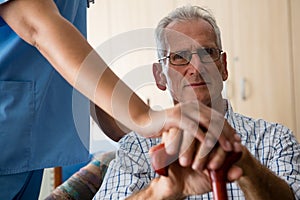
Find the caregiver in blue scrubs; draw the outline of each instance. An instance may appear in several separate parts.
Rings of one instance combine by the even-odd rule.
[[[1,153],[0,160],[0,200],[19,199],[38,199],[43,172],[43,168],[68,165],[84,162],[88,160],[88,150],[84,144],[88,145],[89,137],[89,100],[74,90],[73,94],[73,87],[63,79],[60,75],[34,46],[30,45],[18,36],[4,20],[0,17],[0,149]],[[55,2],[62,15],[75,26],[85,37],[86,33],[86,1],[74,0],[57,0]],[[72,108],[76,109],[81,113],[80,120],[74,120]],[[79,135],[77,126],[81,126],[85,134]],[[24,26],[25,21],[20,20],[18,26]],[[16,12],[23,12],[22,8]],[[28,1],[20,0],[26,3]]]
[[[198,127],[199,115],[197,102],[179,103],[175,106],[165,110],[155,111],[150,108],[125,84],[110,70],[101,58],[86,41],[86,14],[87,0],[0,0],[0,152],[0,199],[37,199],[42,178],[43,168],[58,166],[69,165],[87,161],[88,157],[89,127],[89,99],[111,116],[115,117],[121,124],[145,137],[159,137],[162,133],[173,127],[181,129],[183,134],[183,143],[193,136],[204,143],[204,134]],[[221,135],[218,139],[221,146],[225,149],[229,141],[233,148],[234,139],[229,135]],[[183,160],[190,160],[194,152],[191,150],[182,155]]]

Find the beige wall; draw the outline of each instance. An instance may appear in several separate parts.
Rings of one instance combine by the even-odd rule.
[[[295,131],[297,132],[298,140],[300,140],[300,78],[299,80],[300,71],[300,25],[299,21],[300,17],[300,11],[299,13],[300,7],[300,1],[298,0],[290,0],[291,21],[292,39],[291,41],[292,45],[293,55],[292,53],[293,65],[293,71],[294,79],[293,77],[294,83],[294,90],[295,98],[294,96],[295,108],[296,127]]]

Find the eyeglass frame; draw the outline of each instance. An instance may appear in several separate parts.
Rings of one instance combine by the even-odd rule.
[[[194,51],[184,50],[175,52],[171,52],[168,56],[165,56],[157,60],[160,62],[165,59],[169,59],[170,64],[174,65],[175,66],[184,66],[188,65],[191,61],[192,59],[192,55],[197,54],[199,58],[202,63],[211,63],[215,62],[219,60],[223,51],[224,50],[222,50],[218,48],[202,47],[203,48],[199,48]],[[180,64],[173,64],[170,58],[171,58],[171,53],[176,54],[180,52],[187,52],[189,51],[190,55],[190,58],[188,59],[183,57],[187,62],[188,63]],[[218,52],[218,57],[214,59],[212,61],[206,62],[208,61],[203,61],[201,57],[202,54],[199,54],[199,50],[207,50],[205,49],[210,49],[217,50]]]

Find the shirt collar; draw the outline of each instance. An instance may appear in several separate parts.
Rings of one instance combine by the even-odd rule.
[[[225,105],[226,111],[225,116],[224,116],[227,120],[230,125],[233,126],[235,121],[236,121],[234,117],[234,112],[230,102],[228,99],[224,99],[224,103],[227,105]]]

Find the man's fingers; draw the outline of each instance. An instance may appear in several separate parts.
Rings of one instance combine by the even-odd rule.
[[[216,147],[214,142],[214,146],[209,145],[209,146],[205,143],[200,145],[199,146],[199,147],[193,162],[192,168],[195,170],[201,171],[205,168],[208,167],[208,169],[213,170],[217,169],[222,166],[226,157],[226,153],[219,145],[217,146]]]
[[[229,170],[227,176],[227,178],[229,182],[233,182],[239,179],[243,174],[243,170],[239,167],[235,165],[233,165]]]
[[[220,145],[225,149],[223,150],[229,151],[240,152],[241,150],[241,141],[240,137],[233,128],[229,125],[227,121],[225,121],[224,124],[222,131],[222,133],[219,138],[219,141]],[[230,149],[229,147],[230,145]]]
[[[198,149],[195,155],[192,166],[193,169],[200,172],[204,169],[208,159],[208,156],[204,156],[207,155],[207,151],[209,150],[205,149],[205,145],[201,145],[198,141],[196,145]]]
[[[239,138],[235,136],[236,132],[230,126],[222,114],[214,110],[203,104],[198,102],[198,104],[189,103],[189,107],[184,104],[182,106],[182,115],[181,126],[188,134],[192,134],[197,139],[201,142],[204,142],[204,135],[198,131],[199,127],[207,132],[212,134],[219,142],[222,147],[226,151],[231,151],[233,150],[238,151],[238,149],[235,149],[234,142],[240,142]]]
[[[179,158],[179,162],[181,166],[186,167],[190,166],[191,165],[194,158],[195,147],[196,141],[193,136],[188,134],[184,134],[183,136],[183,140],[180,149]]]
[[[182,135],[181,130],[180,130],[176,128],[171,128],[168,132],[164,132],[162,136],[162,141],[165,145],[166,151],[167,154],[172,155],[177,155],[180,149],[180,147],[182,140]]]
[[[215,170],[220,168],[223,164],[226,158],[226,153],[219,145],[214,152],[210,157],[210,159],[207,166],[209,170]]]
[[[203,142],[204,142],[205,135],[201,129],[198,121],[194,121],[187,117],[183,117],[181,121],[181,126],[183,131],[183,135],[186,135],[193,136],[194,139],[195,137],[198,141]]]

